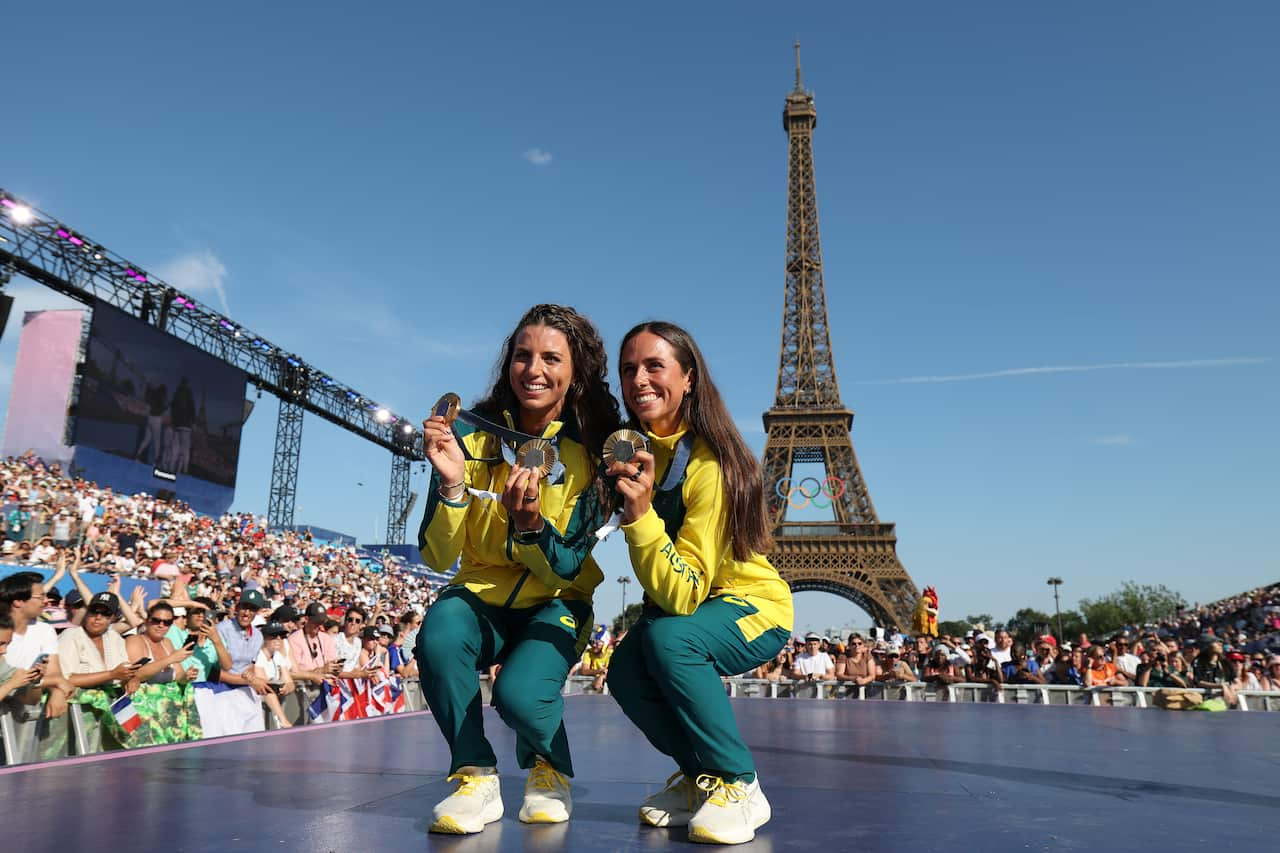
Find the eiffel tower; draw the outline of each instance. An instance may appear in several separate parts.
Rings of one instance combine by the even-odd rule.
[[[789,139],[788,209],[781,353],[775,403],[763,416],[767,437],[763,461],[766,500],[776,542],[770,559],[795,592],[815,590],[841,595],[867,611],[880,626],[907,628],[919,593],[897,556],[894,524],[879,521],[855,455],[850,432],[854,415],[841,401],[832,355],[824,289],[812,144],[817,115],[813,94],[802,87],[799,43],[796,44],[796,87],[786,98],[782,120]],[[804,508],[812,502],[834,517],[829,520],[788,520],[788,511]],[[822,463],[827,477],[793,477],[796,464]]]

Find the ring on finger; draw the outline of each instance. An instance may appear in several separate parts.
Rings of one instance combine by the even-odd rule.
[[[630,480],[638,482],[641,476],[641,472],[642,471],[638,470],[630,476]]]
[[[523,496],[523,503],[532,503],[538,500],[538,494],[527,494]]]

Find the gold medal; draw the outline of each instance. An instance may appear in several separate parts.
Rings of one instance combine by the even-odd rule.
[[[606,467],[616,462],[630,462],[634,457],[636,453],[649,450],[647,439],[641,434],[631,429],[620,429],[610,434],[604,442],[602,454]]]
[[[532,439],[522,444],[517,450],[516,461],[518,466],[525,468],[538,470],[541,478],[547,477],[551,472],[557,460],[555,447],[548,441],[541,439]]]
[[[432,409],[432,417],[438,416],[444,418],[447,425],[452,425],[456,418],[460,409],[460,399],[457,394],[450,392],[443,395],[435,404]]]

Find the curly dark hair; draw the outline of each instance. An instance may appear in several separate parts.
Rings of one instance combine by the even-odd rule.
[[[745,562],[753,553],[766,554],[773,548],[773,540],[765,509],[761,465],[739,432],[712,380],[704,357],[690,333],[675,324],[663,321],[647,321],[634,326],[623,338],[620,353],[637,334],[648,332],[663,338],[673,349],[677,360],[684,371],[692,371],[692,388],[681,404],[682,417],[691,431],[705,441],[720,465],[725,494],[725,524],[732,541],[733,558]],[[633,425],[640,426],[640,421],[628,405],[627,413]]]
[[[599,459],[605,438],[619,427],[621,420],[618,404],[610,390],[607,374],[607,355],[599,332],[591,321],[570,307],[554,304],[538,304],[526,311],[507,338],[502,355],[495,366],[493,384],[486,396],[471,408],[490,419],[499,420],[504,409],[515,415],[521,410],[519,402],[510,386],[509,373],[516,340],[521,330],[529,326],[545,326],[562,332],[569,342],[574,376],[565,398],[561,420],[575,426],[588,453]]]

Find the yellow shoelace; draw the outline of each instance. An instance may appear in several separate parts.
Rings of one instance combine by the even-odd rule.
[[[461,783],[452,796],[470,796],[474,795],[478,792],[480,783],[486,777],[482,776],[457,773],[447,776],[447,781],[456,781]]]
[[[544,762],[538,761],[531,771],[527,785],[531,788],[546,790],[557,790],[557,788],[567,786],[566,777]]]
[[[746,799],[747,795],[746,786],[736,782],[730,783],[719,777],[708,774],[702,774],[696,780],[697,787],[706,793],[708,802],[721,807],[725,807],[731,802],[740,802]]]

